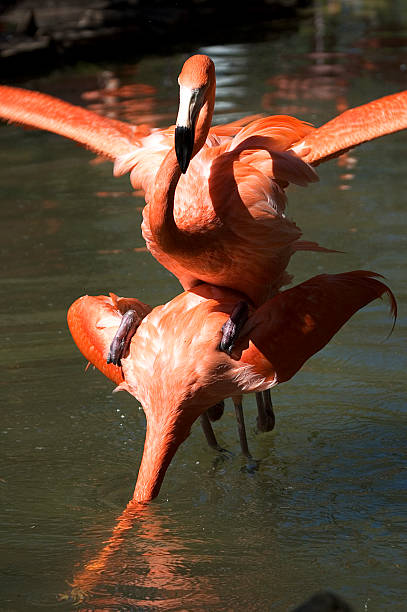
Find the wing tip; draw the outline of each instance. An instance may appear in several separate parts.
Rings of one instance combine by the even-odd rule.
[[[386,296],[389,300],[389,312],[393,320],[391,329],[386,339],[390,337],[394,330],[398,314],[398,307],[396,298],[392,290],[380,279],[387,280],[384,276],[376,272],[364,270],[356,270],[345,274],[353,277],[359,283],[365,284],[371,288],[374,294],[371,300],[380,298],[381,299]]]

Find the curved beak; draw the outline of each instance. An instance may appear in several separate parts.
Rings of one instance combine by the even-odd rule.
[[[197,118],[202,107],[204,97],[203,94],[203,89],[191,89],[184,86],[180,85],[180,100],[175,132],[175,149],[178,162],[182,173],[186,173],[193,154],[195,135],[195,127]]]

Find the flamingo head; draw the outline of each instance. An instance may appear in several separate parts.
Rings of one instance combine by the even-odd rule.
[[[210,127],[213,111],[215,92],[215,68],[211,59],[205,55],[194,55],[185,62],[178,80],[180,88],[180,99],[175,131],[175,149],[179,165],[183,174],[187,171],[190,161],[203,145]],[[206,111],[201,114],[202,109]]]

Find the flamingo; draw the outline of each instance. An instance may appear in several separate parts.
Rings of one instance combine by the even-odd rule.
[[[61,134],[114,161],[114,175],[129,173],[132,187],[144,190],[147,204],[143,212],[142,231],[150,252],[177,277],[185,291],[203,282],[229,288],[245,294],[257,307],[288,282],[286,267],[292,254],[301,250],[324,250],[315,243],[301,240],[301,230],[285,216],[285,189],[289,183],[306,185],[319,179],[312,167],[369,140],[407,128],[407,89],[344,112],[318,129],[293,117],[280,115],[254,119],[246,118],[230,124],[211,127],[216,87],[214,63],[205,55],[194,55],[186,61],[179,76],[180,102],[176,125],[166,129],[154,129],[143,125],[135,126],[102,116],[44,94],[0,85],[0,118]]]
[[[114,173],[119,176],[129,171],[132,186],[145,192],[147,205],[144,209],[142,231],[148,248],[155,258],[176,276],[186,291],[203,282],[245,293],[252,305],[259,306],[291,280],[285,269],[293,253],[303,250],[327,250],[313,242],[300,240],[302,231],[284,214],[286,200],[285,189],[289,183],[306,185],[319,179],[312,167],[366,141],[407,127],[407,91],[391,95],[347,111],[318,129],[295,118],[281,115],[254,119],[246,118],[231,124],[211,128],[216,84],[214,63],[206,55],[194,55],[186,61],[179,76],[180,102],[176,125],[166,129],[151,129],[144,125],[134,126],[110,119],[43,94],[5,86],[0,87],[0,118],[52,131],[74,140],[115,162]],[[274,417],[269,394],[257,395],[259,410],[258,424],[260,430],[273,429]],[[202,415],[204,430],[210,445],[218,447],[207,415]],[[239,422],[243,419],[240,403],[236,397],[235,406]],[[221,414],[222,406],[209,410],[209,415],[215,418]],[[120,350],[110,357],[119,364]],[[249,453],[242,434],[242,451]]]
[[[291,379],[307,359],[320,350],[355,312],[371,301],[385,294],[389,295],[392,314],[395,320],[397,309],[392,291],[374,273],[359,270],[346,273],[318,275],[290,289],[278,293],[259,307],[249,306],[248,317],[228,354],[219,349],[223,328],[229,324],[241,295],[232,290],[203,283],[182,293],[166,304],[153,309],[146,314],[146,307],[137,300],[119,298],[115,296],[84,296],[75,301],[68,311],[68,323],[73,339],[85,357],[115,383],[119,390],[126,390],[141,402],[146,416],[147,426],[143,455],[133,495],[135,502],[148,502],[158,495],[167,469],[180,444],[186,439],[195,420],[209,408],[225,398],[252,392],[263,391]],[[134,308],[140,315],[138,324],[130,342],[128,354],[121,359],[121,367],[107,361],[107,355],[124,311]]]

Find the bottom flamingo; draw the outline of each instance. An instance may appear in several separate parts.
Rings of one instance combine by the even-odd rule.
[[[133,496],[135,501],[148,501],[157,496],[167,469],[180,444],[186,439],[195,420],[209,408],[225,398],[268,389],[291,378],[300,369],[304,362],[326,345],[333,336],[354,313],[374,299],[386,294],[390,297],[392,315],[396,317],[396,302],[391,290],[370,271],[353,271],[348,273],[317,276],[277,295],[258,308],[249,310],[248,318],[229,354],[220,350],[221,330],[242,297],[233,291],[203,284],[181,294],[166,304],[152,309],[136,299],[119,298],[115,295],[79,298],[68,310],[68,323],[72,336],[83,355],[118,386],[136,397],[143,406],[147,422],[146,436],[141,464]],[[124,313],[130,309],[135,310],[140,321],[120,367],[107,362],[110,345]]]

